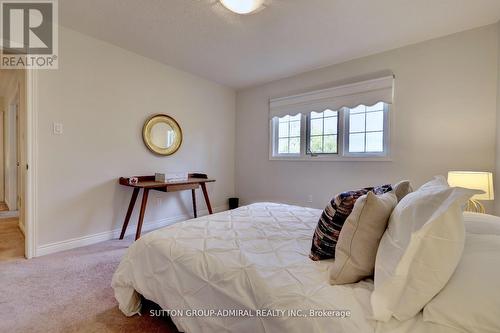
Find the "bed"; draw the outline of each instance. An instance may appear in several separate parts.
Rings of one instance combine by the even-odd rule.
[[[332,261],[313,262],[308,257],[311,244],[311,237],[322,210],[272,203],[257,203],[248,206],[175,224],[147,234],[133,244],[127,252],[114,275],[112,283],[120,310],[127,316],[138,314],[141,308],[140,295],[160,305],[162,309],[169,310],[172,320],[180,331],[192,333],[205,332],[331,332],[339,333],[364,332],[386,332],[390,333],[423,332],[450,333],[454,331],[422,321],[421,315],[402,323],[394,320],[383,324],[371,320],[370,296],[373,289],[373,281],[365,280],[355,284],[334,287],[328,283],[328,267]]]

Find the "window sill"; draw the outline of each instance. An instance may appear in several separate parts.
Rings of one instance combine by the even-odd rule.
[[[270,156],[269,159],[271,161],[304,161],[327,162],[392,162],[392,158],[389,156],[368,156],[364,157],[346,156]]]

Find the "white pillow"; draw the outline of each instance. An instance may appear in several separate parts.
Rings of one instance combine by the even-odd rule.
[[[463,221],[462,207],[476,191],[460,188],[450,188],[443,176],[438,176],[415,191],[405,196],[398,204],[391,215],[387,229],[382,238],[377,252],[374,281],[375,287],[371,297],[371,301],[374,319],[381,321],[387,321],[393,316],[399,320],[404,320],[414,317],[446,284],[456,267],[461,256],[464,244],[465,233]]]
[[[464,221],[465,225],[466,233],[479,234],[491,234],[500,235],[500,217],[486,214],[470,212],[464,212]]]
[[[464,252],[455,272],[445,287],[425,307],[423,313],[424,321],[428,321],[470,332],[500,332],[500,236],[496,235],[476,234],[467,234]]]

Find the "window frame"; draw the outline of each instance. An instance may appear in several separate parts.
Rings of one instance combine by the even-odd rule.
[[[311,107],[308,111],[301,112],[300,150],[300,154],[278,154],[278,127],[279,119],[276,117],[270,119],[269,160],[309,161],[392,161],[391,154],[391,150],[392,142],[391,137],[392,127],[394,122],[393,118],[395,113],[393,104],[384,103],[384,134],[383,138],[384,142],[384,152],[350,153],[348,149],[349,139],[349,108],[344,107],[337,110],[338,114],[337,147],[337,153],[311,153],[307,151],[309,138],[310,115],[311,111],[320,112]],[[335,111],[331,107],[330,110]]]

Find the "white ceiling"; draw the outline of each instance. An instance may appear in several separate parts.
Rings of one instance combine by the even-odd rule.
[[[368,55],[496,22],[500,19],[500,0],[266,0],[266,8],[252,15],[240,16],[229,12],[215,0],[59,0],[60,24],[178,68],[234,88],[243,88],[317,68]]]

